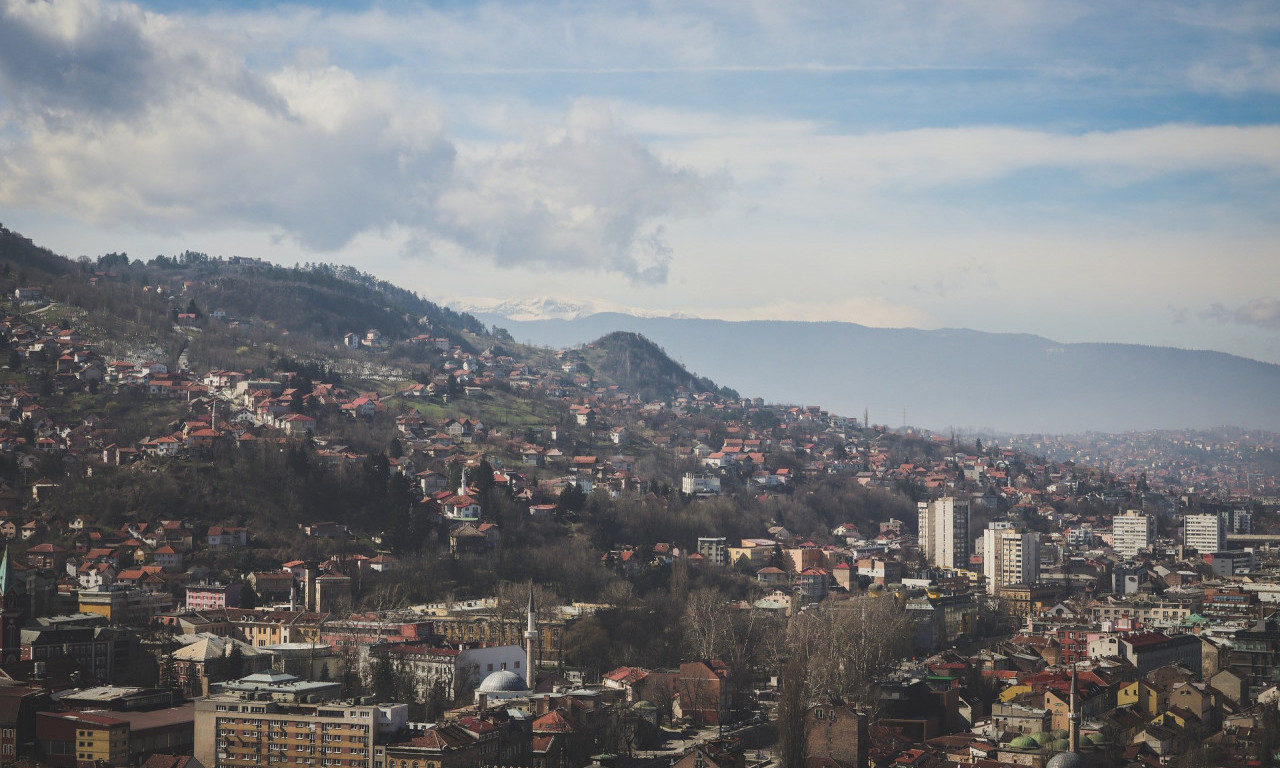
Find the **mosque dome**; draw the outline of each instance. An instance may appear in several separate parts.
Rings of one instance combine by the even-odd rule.
[[[499,670],[489,674],[480,684],[476,692],[485,694],[523,692],[529,690],[523,677],[509,670]]]
[[[1078,753],[1074,752],[1061,752],[1050,759],[1046,765],[1046,768],[1084,768],[1087,764],[1086,759]]]

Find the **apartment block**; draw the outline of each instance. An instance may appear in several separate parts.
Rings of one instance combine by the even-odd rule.
[[[1154,517],[1138,510],[1129,510],[1113,518],[1113,533],[1112,550],[1126,558],[1132,558],[1141,551],[1150,549],[1155,540],[1156,522]]]
[[[970,520],[970,504],[968,500],[951,497],[944,497],[931,502],[922,502],[918,505],[919,523],[919,546],[930,563],[939,567],[965,569],[969,568],[970,550],[969,528]]]

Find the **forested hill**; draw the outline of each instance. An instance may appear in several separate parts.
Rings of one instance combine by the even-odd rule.
[[[640,334],[625,332],[614,332],[606,335],[585,346],[583,353],[594,372],[646,401],[670,399],[676,395],[679,388],[689,392],[712,392],[736,399],[739,395],[731,389],[719,387],[709,379],[697,376],[669,357],[661,348]]]
[[[0,225],[0,259],[9,269],[2,276],[15,284],[40,286],[51,298],[76,303],[84,296],[76,289],[91,285],[110,295],[113,286],[150,287],[163,293],[184,294],[194,301],[194,309],[202,315],[217,309],[242,320],[263,322],[330,342],[333,336],[376,328],[386,335],[406,335],[422,324],[440,331],[484,333],[484,325],[470,315],[442,307],[411,292],[349,266],[318,263],[284,268],[255,258],[215,258],[191,250],[175,256],[157,256],[145,262],[121,252],[72,260],[40,247],[27,238]],[[98,302],[104,309],[111,302]]]
[[[76,263],[57,255],[45,248],[36,245],[29,239],[0,225],[0,275],[6,278],[14,277],[20,282],[27,280],[44,280],[57,276],[67,275],[78,271]]]

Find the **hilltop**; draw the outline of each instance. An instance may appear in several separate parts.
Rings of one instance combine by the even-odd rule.
[[[738,393],[731,389],[719,387],[709,379],[696,376],[670,358],[661,348],[640,334],[624,332],[612,332],[583,346],[583,356],[596,374],[645,401],[671,399],[679,392],[713,392],[732,399],[738,399]]]

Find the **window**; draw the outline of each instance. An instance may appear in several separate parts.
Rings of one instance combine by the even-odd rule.
[[[825,715],[824,710],[818,708],[815,712],[815,717],[820,720],[825,719]]]

